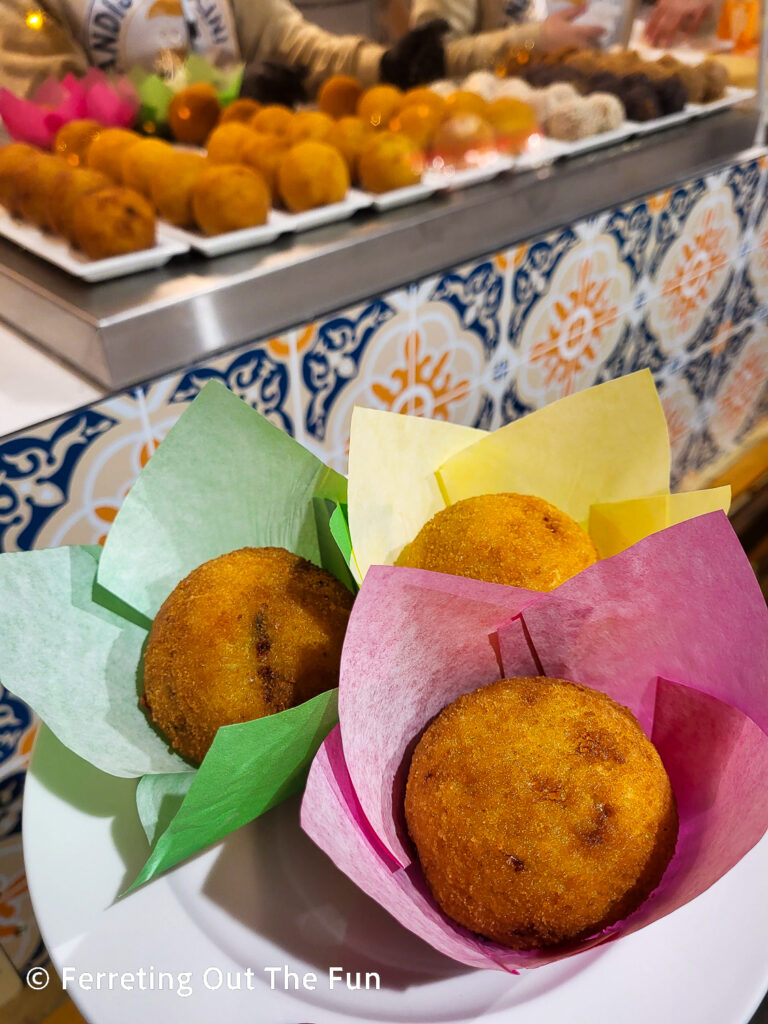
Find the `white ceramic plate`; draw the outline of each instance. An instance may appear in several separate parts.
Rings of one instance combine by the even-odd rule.
[[[215,1021],[239,1024],[424,1024],[474,1021],[483,1024],[747,1024],[768,983],[768,837],[714,887],[677,913],[627,938],[554,965],[516,975],[470,970],[440,955],[405,930],[347,880],[299,829],[296,797],[130,897],[114,902],[116,896],[138,871],[148,851],[134,807],[135,782],[105,776],[76,757],[43,728],[36,746],[24,802],[24,856],[35,913],[55,966],[70,976],[113,972],[120,977],[87,991],[69,984],[68,989],[90,1024],[210,1024]],[[379,974],[381,988],[355,991],[328,982],[330,966],[361,976]],[[315,990],[286,991],[283,970],[316,975]],[[136,975],[144,969],[143,991],[120,989],[126,971]],[[179,972],[189,972],[190,996],[178,995]],[[264,967],[279,968],[274,991]]]
[[[174,256],[187,252],[189,248],[188,244],[162,225],[158,225],[156,244],[151,248],[128,254],[99,260],[93,260],[69,246],[64,240],[44,232],[35,227],[14,218],[5,210],[0,207],[0,234],[42,259],[57,266],[72,275],[88,282],[100,282],[164,265]]]
[[[693,111],[695,116],[704,116],[735,105],[741,102],[754,98],[757,90],[732,86],[726,88],[725,94],[721,99],[705,104],[688,104]]]
[[[251,248],[263,246],[271,243],[281,234],[290,229],[283,224],[287,216],[277,211],[270,211],[267,223],[260,226],[227,232],[213,236],[208,236],[199,231],[187,230],[169,225],[165,226],[165,230],[174,237],[182,241],[189,247],[209,257],[213,257]]]
[[[433,195],[438,189],[438,185],[433,182],[422,181],[414,185],[392,190],[388,192],[378,194],[372,193],[367,193],[371,198],[371,204],[374,209],[384,211],[419,202]]]
[[[282,230],[288,232],[299,232],[347,219],[359,210],[370,207],[372,203],[372,198],[368,193],[352,188],[347,191],[345,199],[340,202],[323,206],[300,213],[288,213],[282,215]]]
[[[634,134],[639,135],[644,135],[663,130],[679,123],[683,123],[692,119],[698,115],[694,105],[687,104],[684,109],[675,113],[656,118],[643,122],[627,122],[633,126]]]
[[[583,139],[573,142],[569,142],[562,140],[555,140],[562,148],[562,156],[570,157],[615,144],[633,136],[635,132],[635,125],[631,122],[626,122],[617,129],[589,136]]]
[[[514,167],[515,163],[513,157],[498,153],[485,159],[477,165],[458,169],[449,168],[443,169],[430,169],[425,172],[423,181],[428,184],[434,185],[436,190],[450,190],[461,189],[489,181]]]

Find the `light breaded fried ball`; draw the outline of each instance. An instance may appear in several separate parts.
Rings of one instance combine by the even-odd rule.
[[[168,110],[168,124],[173,137],[180,142],[192,145],[203,145],[218,121],[221,111],[221,107],[217,92],[211,83],[197,82],[179,91],[171,100]]]
[[[424,874],[436,902],[449,917],[476,933],[515,949],[539,948],[588,937],[631,914],[657,886],[675,850],[678,826],[675,798],[662,761],[631,712],[602,693],[564,680],[537,677],[504,679],[464,695],[443,710],[427,728],[414,750],[406,787],[405,816]]]
[[[264,133],[280,135],[286,135],[294,115],[291,109],[281,104],[271,104],[264,107],[253,116],[250,122],[250,126],[257,131]]]
[[[281,548],[242,548],[204,563],[178,584],[157,613],[148,640],[144,664],[144,702],[151,718],[181,755],[198,764],[203,760],[219,727],[264,717],[293,707],[338,685],[341,649],[354,596],[328,572]]]
[[[209,236],[266,224],[270,205],[270,193],[266,183],[259,173],[249,167],[231,164],[223,164],[206,167],[199,176],[192,189],[192,205],[195,221],[202,231]]]
[[[28,168],[32,166],[38,152],[34,147],[24,143],[12,142],[0,148],[0,204],[12,213],[18,212],[16,199],[19,185],[23,179]]]
[[[142,250],[154,246],[156,225],[154,209],[145,197],[132,190],[116,185],[83,195],[76,202],[73,214],[72,238],[75,244],[92,259],[101,259]]]
[[[238,121],[232,121],[217,125],[207,140],[207,156],[211,162],[220,164],[240,162],[244,146],[253,138],[254,132],[249,126]]]
[[[320,110],[335,119],[355,115],[357,103],[362,92],[362,85],[356,78],[346,75],[338,74],[332,76],[323,83],[318,92],[317,101]]]
[[[219,119],[219,124],[238,122],[247,124],[261,108],[261,104],[257,101],[249,98],[240,98],[235,100],[224,108]]]
[[[104,129],[99,122],[89,119],[78,119],[63,124],[56,134],[53,147],[54,154],[63,158],[72,166],[76,167],[84,165],[87,151],[91,143]]]
[[[589,535],[569,516],[544,500],[535,496],[503,493],[477,496],[458,501],[437,513],[419,532],[414,540],[403,549],[395,564],[541,591],[550,591],[597,560],[597,552]]]
[[[39,227],[48,227],[49,197],[59,174],[67,165],[59,158],[40,151],[26,168],[24,173],[18,176],[15,197],[16,210],[24,218]]]

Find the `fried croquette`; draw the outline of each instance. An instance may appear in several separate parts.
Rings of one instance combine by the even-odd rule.
[[[231,121],[217,126],[210,135],[207,141],[207,155],[210,162],[219,164],[240,162],[244,146],[253,138],[254,132],[248,125],[238,121]]]
[[[198,177],[192,190],[192,207],[196,224],[206,235],[214,235],[261,225],[267,222],[270,205],[270,191],[264,179],[257,171],[245,166],[229,164],[207,166]]]
[[[48,197],[47,219],[48,225],[52,232],[63,237],[69,241],[73,241],[74,212],[78,200],[89,193],[110,187],[112,183],[108,177],[99,171],[85,167],[74,167],[67,164],[61,170]]]
[[[258,132],[280,135],[286,135],[294,115],[291,109],[281,104],[272,104],[264,107],[253,116],[249,125]]]
[[[358,159],[367,140],[374,130],[362,119],[356,116],[345,116],[335,122],[327,141],[331,145],[338,149],[347,164],[351,180],[357,180]]]
[[[238,122],[247,124],[261,108],[261,104],[257,101],[249,98],[239,98],[227,105],[223,110],[219,119],[219,124]]]
[[[477,496],[461,500],[440,511],[422,527],[414,540],[403,549],[395,564],[541,591],[550,591],[596,561],[598,556],[591,538],[573,519],[543,499],[534,496],[503,493]]]
[[[32,163],[38,150],[28,144],[16,142],[12,142],[0,148],[0,205],[4,206],[10,213],[17,213],[16,195],[19,184],[23,179],[26,170]]]
[[[221,107],[216,89],[209,83],[199,82],[180,90],[172,99],[168,109],[168,124],[173,137],[180,142],[192,145],[203,145],[218,121],[221,111]]]
[[[277,183],[280,196],[286,207],[292,212],[301,212],[343,200],[350,185],[350,178],[347,165],[339,150],[326,143],[308,140],[291,147],[280,162],[277,174]]]
[[[279,166],[290,145],[286,137],[280,135],[263,133],[251,130],[251,138],[245,142],[242,148],[240,158],[241,162],[261,174],[268,186],[271,194],[275,195],[277,191],[277,174]]]
[[[94,138],[88,147],[85,156],[86,165],[105,174],[115,183],[121,183],[122,167],[122,159],[128,148],[138,144],[141,140],[141,136],[127,129],[115,128],[107,128]]]
[[[153,179],[166,175],[175,151],[167,142],[154,138],[145,138],[134,146],[129,147],[123,155],[121,163],[121,181],[126,187],[131,188],[148,198],[151,196],[151,186]]]
[[[64,124],[57,132],[54,140],[53,149],[54,154],[63,158],[73,167],[85,165],[87,151],[91,143],[104,129],[103,125],[96,121],[89,119],[77,119]]]
[[[156,224],[154,209],[145,197],[132,190],[117,186],[113,186],[86,194],[77,200],[73,214],[72,237],[74,244],[92,259],[101,259],[146,249],[154,245]]]
[[[61,159],[44,152],[38,152],[26,167],[25,172],[18,177],[15,195],[15,210],[25,219],[39,227],[49,227],[49,197],[59,174],[66,165]]]
[[[195,153],[174,151],[172,160],[168,166],[167,173],[154,179],[151,184],[151,197],[159,215],[173,225],[184,228],[190,228],[195,226],[192,198],[194,188],[200,176],[209,165],[202,155]]]
[[[417,145],[408,135],[390,131],[374,132],[364,142],[359,154],[357,168],[360,181],[363,187],[371,192],[380,193],[417,184],[421,179],[424,166],[423,154]]]
[[[180,754],[196,764],[202,761],[220,726],[253,720],[293,707],[337,685],[342,645],[354,596],[328,572],[281,548],[242,548],[206,562],[181,581],[160,608],[149,635],[144,662],[144,701],[150,717]]]
[[[361,83],[355,78],[347,75],[337,74],[327,79],[318,91],[317,102],[320,110],[335,119],[355,115],[358,101],[363,90]]]
[[[675,798],[662,761],[631,712],[600,692],[564,680],[539,677],[503,679],[463,696],[444,709],[427,728],[413,752],[406,788],[404,816],[429,888],[442,911],[466,928],[513,949],[534,949],[589,937],[631,914],[658,885],[675,849],[678,825]]]

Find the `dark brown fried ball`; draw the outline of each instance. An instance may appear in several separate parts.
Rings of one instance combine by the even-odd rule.
[[[110,187],[112,182],[105,174],[90,168],[65,165],[54,182],[53,187],[48,197],[47,218],[48,226],[53,233],[63,237],[71,242],[73,238],[74,211],[78,200],[89,193]]]
[[[540,948],[589,937],[631,914],[657,886],[675,850],[678,824],[674,795],[660,757],[631,712],[602,693],[564,680],[537,677],[504,679],[463,696],[443,710],[425,731],[414,750],[406,787],[405,816],[426,880],[437,903],[449,917],[476,933],[515,949]]]
[[[661,117],[661,108],[655,91],[652,87],[639,85],[629,86],[622,85],[619,96],[625,107],[627,118],[632,121],[642,122]]]
[[[728,72],[724,65],[709,57],[698,67],[704,78],[704,89],[702,102],[711,102],[721,98],[724,94],[729,81]]]
[[[550,591],[596,561],[598,556],[591,538],[573,519],[546,501],[534,496],[502,493],[484,495],[461,500],[440,511],[422,527],[414,540],[403,549],[395,564],[542,591]]]
[[[183,579],[164,602],[153,622],[145,654],[144,699],[150,717],[181,755],[196,763],[202,762],[220,726],[253,720],[291,708],[337,685],[341,652],[353,596],[332,574],[281,548],[243,548],[206,562]]]
[[[200,82],[179,91],[172,99],[168,109],[168,124],[173,137],[180,142],[192,145],[203,145],[220,118],[221,107],[216,90],[210,83]]]
[[[684,82],[677,74],[669,74],[655,81],[657,99],[664,115],[676,113],[683,110],[688,100],[688,95]]]
[[[89,193],[77,200],[74,208],[72,237],[74,244],[92,259],[101,259],[146,249],[154,245],[156,224],[154,209],[145,197],[132,190],[117,186],[113,186]]]

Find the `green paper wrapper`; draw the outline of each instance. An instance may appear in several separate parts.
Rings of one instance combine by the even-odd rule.
[[[216,67],[200,55],[190,54],[175,74],[168,78],[137,66],[132,69],[128,76],[138,95],[140,103],[139,124],[144,126],[151,125],[155,131],[167,123],[169,105],[174,95],[182,89],[200,82],[210,83],[216,90],[222,107],[226,107],[238,97],[241,88],[244,65],[239,63],[223,68]]]
[[[331,533],[330,516],[346,497],[346,481],[221,385],[211,381],[184,412],[129,491],[102,551],[97,548],[66,548],[0,555],[0,608],[6,624],[0,654],[0,681],[33,707],[60,740],[85,759],[109,774],[142,778],[137,789],[137,807],[153,851],[131,889],[228,834],[300,789],[318,746],[337,720],[335,690],[281,713],[221,729],[201,766],[197,771],[171,751],[140,708],[142,653],[153,616],[176,584],[204,561],[245,546],[281,546],[326,568],[352,590],[355,584]]]

